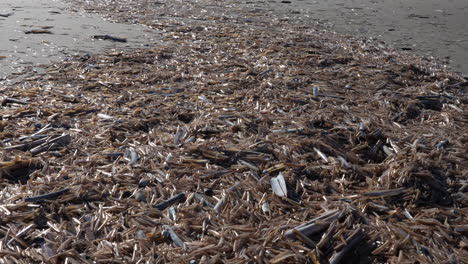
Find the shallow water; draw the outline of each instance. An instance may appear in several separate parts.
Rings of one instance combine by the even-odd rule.
[[[290,12],[298,13],[312,20],[319,20],[333,26],[333,30],[342,33],[376,38],[392,45],[398,49],[408,50],[427,57],[435,57],[444,63],[448,63],[453,70],[463,73],[468,75],[468,0],[339,0],[290,0],[292,3],[284,3],[280,0],[256,1],[257,6],[264,6],[285,12]]]
[[[75,13],[67,9],[67,5],[55,0],[0,0],[0,81],[9,74],[27,69],[40,70],[37,65],[63,60],[68,56],[78,54],[95,53],[105,49],[121,49],[142,47],[147,44],[160,42],[160,36],[156,30],[148,30],[145,26],[123,24],[106,21],[97,15],[91,14]],[[127,38],[128,42],[123,43],[106,40],[97,40],[92,37],[96,35],[106,35]],[[54,34],[25,34],[26,31],[35,30],[45,28]],[[12,14],[6,18],[1,15]]]

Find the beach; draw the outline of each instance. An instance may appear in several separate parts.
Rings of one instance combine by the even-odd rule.
[[[308,2],[220,1],[207,0],[155,1],[138,0],[94,1],[66,0],[66,8],[56,10],[53,5],[42,10],[68,23],[78,13],[90,20],[67,26],[43,20],[20,27],[21,41],[35,41],[61,34],[62,50],[44,52],[50,55],[46,61],[33,62],[4,77],[0,83],[0,231],[3,241],[0,257],[6,263],[191,263],[468,263],[466,234],[468,211],[467,124],[468,78],[446,66],[444,60],[429,58],[415,42],[387,43],[378,38],[354,34],[352,25],[342,32],[337,19],[326,22]],[[338,10],[355,9],[342,18],[361,12],[361,1]],[[16,12],[24,18],[24,7],[5,14],[5,19],[13,19]],[[408,32],[393,24],[384,26],[402,36]],[[73,27],[77,28],[76,44],[70,47],[66,37],[74,34]],[[427,14],[410,11],[417,21]],[[326,9],[332,2],[316,2]],[[365,27],[372,36],[376,27]]]
[[[293,1],[289,4],[283,4],[282,9],[291,12],[299,12],[310,19],[318,19],[340,33],[356,36],[363,36],[377,39],[402,51],[408,51],[429,58],[436,58],[450,66],[452,70],[466,74],[468,70],[468,36],[467,32],[468,26],[468,6],[465,0],[446,1],[428,0],[385,1],[381,0],[373,1],[364,0],[344,1],[340,0],[324,1]],[[268,6],[278,6],[278,3],[272,3]]]
[[[311,24],[319,22],[322,28],[357,37],[373,38],[397,49],[438,61],[442,66],[462,74],[468,74],[468,36],[466,32],[468,25],[468,8],[463,0],[450,1],[441,3],[437,1],[418,0],[393,2],[383,1],[307,1],[303,0],[286,3],[279,1],[256,1],[235,3],[238,7],[244,9],[244,13],[255,9],[258,13],[253,16],[266,16],[270,13]],[[145,28],[121,19],[120,24],[106,21],[99,15],[94,15],[84,10],[72,10],[61,1],[54,0],[26,1],[16,1],[8,0],[0,3],[0,14],[6,15],[0,18],[2,38],[0,45],[0,77],[4,78],[8,74],[30,67],[40,71],[35,65],[53,62],[81,53],[94,53],[104,49],[122,48],[134,48],[158,42],[158,32],[152,34]],[[125,36],[132,40],[124,45],[93,40],[92,36],[101,32]],[[34,28],[44,27],[52,29],[50,34],[27,35],[23,33]],[[123,9],[121,14],[113,14],[113,19],[119,20],[126,13]],[[162,13],[154,19],[166,19],[166,14]],[[112,15],[102,10],[101,14]],[[235,17],[233,12],[228,16]]]

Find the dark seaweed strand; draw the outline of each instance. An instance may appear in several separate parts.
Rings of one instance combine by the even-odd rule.
[[[185,198],[185,193],[181,192],[183,193],[178,193],[178,194],[154,206],[154,207],[160,210],[163,210],[172,205],[178,202],[184,198]]]
[[[70,188],[66,188],[61,190],[60,191],[48,193],[36,196],[30,197],[25,198],[24,200],[27,202],[38,202],[46,200],[52,200],[57,198],[57,197],[70,191]]]

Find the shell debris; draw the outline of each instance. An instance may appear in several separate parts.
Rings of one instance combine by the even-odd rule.
[[[0,260],[6,263],[385,263],[468,263],[466,234],[468,214],[467,97],[464,78],[432,62],[387,48],[377,41],[345,37],[330,32],[309,19],[301,20],[301,13],[288,14],[272,10],[254,11],[255,2],[223,1],[67,0],[78,10],[94,11],[119,21],[135,21],[162,32],[163,43],[151,43],[137,50],[110,50],[106,53],[72,57],[60,63],[45,66],[45,73],[25,72],[14,81],[1,84],[0,127],[0,210],[2,245]]]

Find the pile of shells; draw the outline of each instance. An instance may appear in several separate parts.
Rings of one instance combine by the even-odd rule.
[[[268,31],[260,21],[257,27],[231,22],[215,24],[201,21],[171,27],[171,19],[160,23],[165,30],[166,44],[133,51],[114,51],[104,54],[79,57],[48,67],[45,74],[26,74],[15,83],[1,86],[0,127],[0,200],[0,258],[7,263],[413,263],[468,263],[467,216],[468,195],[466,89],[468,81],[457,75],[437,69],[420,59],[400,54],[373,42],[341,37],[304,26],[287,26],[287,22],[271,19],[282,25]],[[125,13],[140,18],[152,9],[139,7],[141,12]],[[131,1],[129,8],[135,3],[150,5],[147,1]]]

